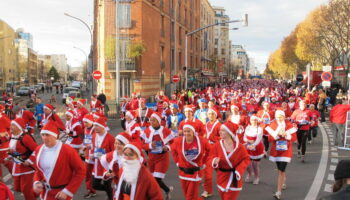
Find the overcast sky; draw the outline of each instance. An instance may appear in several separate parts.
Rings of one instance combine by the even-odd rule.
[[[73,48],[75,46],[82,49],[89,54],[90,40],[90,35],[86,27],[78,21],[68,17],[64,16],[64,11],[82,19],[92,25],[93,17],[93,0],[0,0],[0,19],[6,21],[9,25],[15,29],[22,27],[27,32],[33,33],[34,41],[34,50],[41,54],[66,54],[68,59],[68,63],[74,67],[79,65],[85,58],[83,53]],[[238,24],[231,24],[231,28],[240,27],[240,29],[236,31],[231,31],[230,37],[234,44],[242,44],[248,52],[250,57],[254,58],[256,64],[260,69],[264,68],[270,53],[277,49],[282,39],[290,33],[298,23],[302,21],[310,11],[328,1],[326,0],[209,0],[213,5],[226,7],[227,13],[231,19],[240,19],[245,12],[249,14],[249,27],[242,27]]]

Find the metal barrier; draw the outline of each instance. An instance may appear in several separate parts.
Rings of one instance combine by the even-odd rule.
[[[120,117],[119,114],[119,108],[116,102],[107,102],[105,105],[104,113],[107,118],[112,119],[116,119]]]

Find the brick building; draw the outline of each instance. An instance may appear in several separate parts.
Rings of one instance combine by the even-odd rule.
[[[168,93],[175,89],[179,89],[184,83],[184,73],[183,66],[185,66],[185,34],[200,27],[200,0],[187,1],[185,0],[121,0],[115,1],[99,0],[95,0],[94,11],[94,62],[95,68],[101,70],[104,76],[104,78],[98,82],[98,92],[102,91],[106,94],[108,99],[115,99],[115,88],[120,86],[120,96],[129,96],[131,92],[135,91],[146,97],[153,96],[159,89],[163,89]],[[194,68],[200,69],[201,63],[200,40],[200,35],[199,33],[189,37],[188,48],[189,77],[194,77],[200,75],[200,70],[191,70]],[[181,82],[176,85],[171,82],[171,75],[178,74],[181,78]],[[120,75],[120,84],[116,84],[116,59],[119,63]],[[116,25],[116,18],[119,20]],[[119,48],[115,48],[117,43]]]

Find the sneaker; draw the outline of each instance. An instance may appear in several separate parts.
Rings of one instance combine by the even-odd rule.
[[[303,154],[301,157],[301,162],[304,163],[305,163],[305,156]]]
[[[297,156],[299,159],[301,157],[301,153],[299,149],[298,151]]]
[[[313,141],[311,140],[307,142],[309,143],[307,144],[312,144]]]
[[[277,192],[273,194],[273,197],[276,197],[274,198],[280,200],[281,198],[281,192]]]
[[[210,194],[206,191],[204,191],[201,195],[202,197],[207,198],[212,196],[212,194]]]
[[[287,185],[285,184],[283,184],[282,187],[283,190],[286,190],[287,189]]]
[[[96,196],[96,193],[89,192],[83,196],[85,199],[89,199],[90,198]]]
[[[251,183],[252,181],[250,176],[248,174],[245,179],[246,184],[247,183]]]
[[[174,189],[174,187],[173,186],[169,186],[169,192],[166,192],[166,198],[164,199],[169,200],[171,199],[171,194]]]
[[[253,182],[253,185],[258,185],[259,183],[259,178],[255,178]]]

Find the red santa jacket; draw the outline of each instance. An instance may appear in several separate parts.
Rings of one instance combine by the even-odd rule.
[[[218,119],[213,123],[210,122],[210,121],[206,123],[205,127],[206,133],[206,137],[211,145],[212,144],[213,144],[220,140],[220,136],[219,131],[220,133],[221,124]]]
[[[93,148],[92,146],[92,151],[94,154],[94,168],[92,173],[95,178],[102,179],[104,174],[105,170],[101,164],[100,162],[100,158],[97,152],[99,148],[105,152],[100,154],[106,154],[109,152],[115,151],[114,150],[114,146],[115,138],[110,133],[106,133],[103,138],[101,144],[98,144],[97,141],[97,133],[94,133],[92,137],[92,142]]]
[[[179,137],[175,138],[173,143],[171,146],[171,150],[173,157],[174,161],[179,168],[179,178],[188,181],[201,181],[201,176],[199,172],[199,168],[203,167],[203,164],[205,164],[209,155],[210,149],[210,145],[206,139],[202,137],[198,136],[194,136],[193,142],[190,144],[186,143],[184,135]],[[193,174],[185,173],[184,170],[189,170],[187,169],[195,170]],[[188,146],[188,148],[185,147]]]
[[[118,184],[119,176],[119,168],[121,168],[122,162],[122,156],[118,155],[116,150],[103,155],[100,159],[100,162],[103,167],[105,170],[103,177],[105,179],[113,178],[113,182],[116,184]],[[108,172],[112,172],[114,173],[114,177],[107,177],[106,174]]]
[[[89,111],[84,107],[80,108],[77,108],[76,112],[77,114],[76,118],[81,122],[82,122],[85,115],[89,113]]]
[[[83,142],[81,137],[84,133],[81,122],[77,119],[76,118],[72,118],[71,120],[66,122],[66,132],[68,135],[69,136],[66,142],[67,145],[68,143],[71,147],[76,148],[81,148]]]
[[[36,169],[34,177],[34,184],[38,181],[43,181],[52,187],[62,186],[65,189],[52,189],[48,191],[47,195],[45,195],[45,189],[41,195],[41,198],[45,200],[54,199],[56,194],[61,191],[65,192],[70,198],[76,193],[79,188],[81,183],[85,177],[85,167],[76,150],[67,145],[62,143],[61,141],[57,141],[56,147],[57,149],[54,154],[55,158],[54,167],[52,167],[48,177],[46,177],[44,171],[41,166],[42,166],[40,159],[43,149],[46,148],[44,144],[36,148],[34,155],[35,156],[33,160],[36,164]]]
[[[130,110],[137,110],[139,107],[139,102],[138,98],[132,98],[130,101]]]
[[[90,108],[91,112],[98,112],[103,113],[103,109],[104,107],[102,103],[100,102],[102,101],[97,100],[95,101],[90,101]]]
[[[237,137],[235,137],[234,146],[234,150],[231,152],[226,152],[223,141],[223,139],[216,143],[212,149],[209,160],[215,170],[216,168],[217,176],[217,185],[220,191],[224,192],[233,191],[238,191],[242,190],[242,185],[243,185],[242,181],[244,173],[246,169],[250,162],[250,158],[245,148],[239,141]],[[214,165],[214,161],[219,158],[219,163],[216,165]]]
[[[235,124],[239,126],[239,128],[236,132],[236,133],[238,136],[240,142],[243,143],[243,138],[245,129],[249,124],[249,120],[248,116],[242,114],[240,115],[235,115],[237,116],[231,115],[229,119],[229,120]]]
[[[194,127],[199,136],[204,136],[205,134],[205,129],[204,125],[200,120],[193,118],[192,122],[194,123],[195,127]],[[181,130],[182,132],[184,124],[189,120],[186,119],[182,121],[181,121],[179,126],[178,128],[179,132]]]
[[[310,110],[307,109],[303,110],[298,109],[294,111],[291,117],[292,120],[296,121],[299,127],[297,128],[300,130],[308,130],[310,129],[311,115]]]
[[[331,109],[330,114],[330,121],[333,123],[341,124],[345,124],[346,120],[346,115],[349,110],[350,112],[350,105],[346,104],[338,104]]]
[[[125,124],[126,128],[126,132],[131,136],[133,140],[140,140],[141,130],[141,128],[138,123],[134,120],[133,119],[130,123],[126,121]]]
[[[7,133],[7,135],[10,131],[11,120],[5,115],[6,114],[0,113],[0,114],[0,133],[8,132]],[[10,137],[8,136],[0,136],[0,155],[2,152],[6,152],[8,150],[8,146]],[[0,156],[0,161],[3,157]]]
[[[43,114],[43,118],[41,122],[42,127],[43,126],[47,124],[49,122],[47,121],[51,121],[55,122],[56,126],[58,127],[60,131],[64,131],[65,130],[65,126],[61,119],[60,118],[56,113],[50,113],[49,115]]]
[[[24,121],[26,125],[26,129],[27,128],[31,129],[30,133],[34,133],[34,128],[36,124],[36,121],[34,117],[33,113],[27,110],[20,110],[22,111],[18,111],[20,112],[16,114],[15,118],[22,118]]]
[[[287,120],[285,120],[285,122],[280,125],[276,122],[278,121],[273,121],[266,129],[269,134],[268,137],[269,141],[272,143],[270,153],[270,157],[269,159],[274,162],[289,162],[291,161],[292,153],[292,144],[296,139],[296,134],[297,129],[292,123]],[[278,134],[281,129],[285,131],[286,135],[285,137],[282,137],[278,135]]]
[[[27,133],[21,133],[20,135],[16,136],[12,135],[9,144],[9,155],[12,156],[13,160],[12,172],[12,176],[19,176],[21,175],[34,173],[34,169],[30,167],[21,164],[27,159],[31,157],[32,152],[36,149],[38,145],[35,141],[33,137]]]
[[[140,126],[141,127],[149,127],[150,123],[149,125],[149,120],[154,111],[152,109],[148,108],[146,108],[145,113],[145,115],[141,117],[141,113],[142,111],[139,107],[137,116],[137,122]]]
[[[130,200],[143,200],[147,199],[158,200],[163,200],[163,196],[159,186],[152,174],[149,171],[144,165],[141,165],[141,166],[138,177],[137,183],[132,185],[131,187]],[[119,180],[117,189],[115,193],[115,197],[113,197],[117,200],[126,200],[123,198],[123,194],[119,194],[121,193],[121,187],[122,183],[124,180],[124,175],[121,169],[120,172],[120,178]]]
[[[312,122],[311,127],[315,127],[318,126],[318,119],[320,118],[320,114],[319,111],[315,110],[310,110],[311,116],[311,120],[313,123]]]
[[[259,110],[257,114],[257,117],[261,118],[260,119],[263,130],[263,134],[266,136],[268,136],[268,132],[264,129],[274,120],[275,116],[274,111],[271,110],[267,111],[263,110]]]

